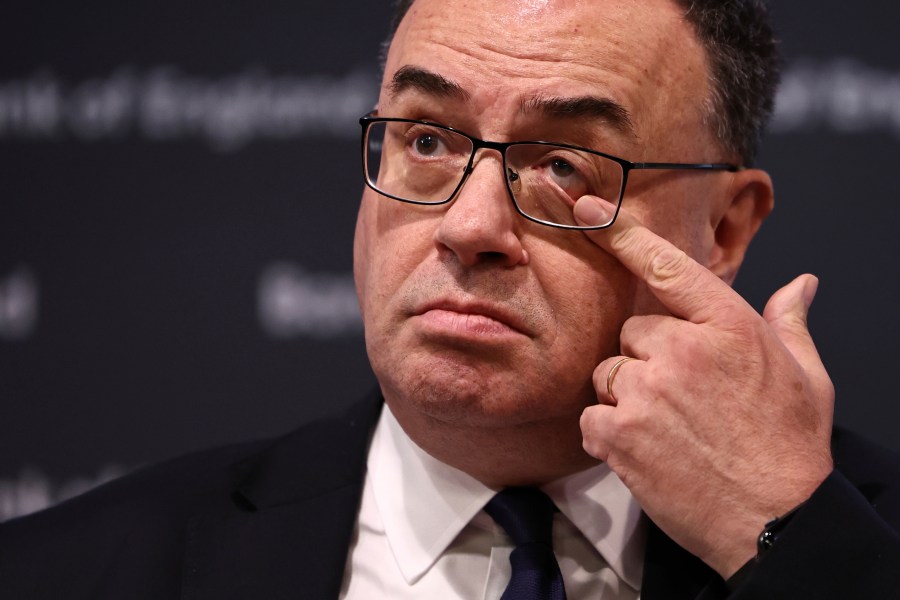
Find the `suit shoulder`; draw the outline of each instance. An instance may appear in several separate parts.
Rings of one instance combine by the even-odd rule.
[[[239,519],[257,510],[252,501],[279,501],[282,497],[346,485],[347,480],[358,477],[359,463],[363,458],[340,455],[349,446],[363,447],[366,431],[380,405],[375,402],[362,404],[344,414],[311,421],[280,438],[237,444],[185,455],[137,471],[49,509],[0,524],[0,588],[18,598],[154,598],[178,596],[185,567],[184,558],[191,539],[192,524],[221,519]],[[355,443],[347,443],[347,432],[354,432]]]
[[[264,442],[237,445],[191,454],[141,469],[45,510],[0,524],[0,587],[16,598],[90,598],[125,597],[117,592],[101,592],[106,585],[118,590],[118,578],[128,576],[140,581],[141,593],[130,597],[174,597],[181,578],[181,561],[186,536],[185,523],[188,515],[196,511],[214,509],[227,499],[228,463],[266,446]]]
[[[68,532],[79,535],[89,530],[106,529],[121,533],[125,521],[129,528],[152,522],[180,522],[198,511],[210,512],[233,509],[235,486],[251,472],[270,469],[273,462],[284,461],[291,463],[285,469],[314,469],[305,479],[321,479],[331,475],[334,467],[315,453],[322,453],[355,422],[369,423],[378,404],[368,400],[352,405],[348,410],[309,420],[284,436],[229,445],[195,452],[144,467],[45,510],[0,524],[0,542],[4,546],[15,540],[24,542],[34,539],[44,532],[55,538],[63,537]],[[286,446],[291,452],[282,451]]]
[[[177,519],[201,505],[217,501],[228,488],[230,477],[230,465],[261,450],[272,442],[258,441],[227,446],[192,453],[144,467],[45,510],[0,524],[0,539],[4,548],[19,542],[34,541],[44,534],[58,538],[70,533],[77,536],[84,530],[111,530],[122,532],[125,523],[138,519],[162,520],[167,516]]]

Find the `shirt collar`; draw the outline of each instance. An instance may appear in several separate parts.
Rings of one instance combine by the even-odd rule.
[[[467,524],[471,522],[496,492],[469,475],[436,459],[417,446],[406,434],[386,405],[374,433],[368,460],[368,467],[376,503],[390,547],[404,579],[412,585],[427,572]],[[623,581],[634,589],[639,589],[643,566],[644,536],[640,507],[620,479],[604,463],[553,482],[543,488],[560,510],[582,533]]]
[[[404,579],[411,584],[418,580],[435,562],[462,530],[496,493],[469,475],[434,458],[417,446],[404,432],[389,408],[385,406],[374,434],[368,460],[375,501],[382,520],[388,541]]]
[[[646,526],[641,508],[629,490],[607,464],[603,463],[555,481],[542,488],[551,498],[560,510],[578,529],[597,550],[613,570],[624,582],[635,590],[639,590],[642,577],[646,534]]]

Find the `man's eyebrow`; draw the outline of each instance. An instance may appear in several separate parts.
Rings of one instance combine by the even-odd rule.
[[[591,96],[569,97],[554,97],[542,95],[522,100],[521,107],[522,112],[539,112],[550,118],[571,120],[578,119],[603,120],[609,123],[615,128],[633,137],[637,137],[628,111],[625,107],[610,99]],[[441,75],[415,65],[405,65],[396,71],[388,85],[391,96],[396,96],[407,90],[415,90],[435,97],[466,101],[470,99],[470,94],[459,84]]]
[[[637,137],[629,112],[625,107],[610,99],[592,96],[568,97],[538,96],[522,100],[521,107],[522,112],[539,112],[549,118],[568,120],[579,119],[602,120],[608,122],[616,129],[633,137]]]
[[[443,76],[423,68],[411,65],[406,65],[397,70],[388,86],[391,96],[395,96],[407,90],[416,90],[432,96],[467,101],[471,95],[458,84]]]

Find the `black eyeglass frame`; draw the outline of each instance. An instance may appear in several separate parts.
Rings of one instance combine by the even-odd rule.
[[[510,171],[507,165],[507,148],[518,145],[543,145],[559,147],[593,154],[618,163],[622,169],[622,181],[615,213],[608,223],[589,226],[567,225],[546,221],[526,214],[519,206],[512,191],[509,178],[504,177],[508,195],[518,213],[523,217],[533,222],[552,227],[571,230],[598,230],[607,228],[613,225],[619,213],[624,197],[630,170],[678,170],[738,172],[744,170],[744,166],[727,163],[680,163],[658,162],[634,162],[599,151],[564,143],[545,141],[528,141],[496,142],[483,140],[451,127],[428,121],[412,119],[384,117],[376,117],[371,113],[360,118],[359,122],[362,128],[362,149],[363,173],[366,185],[381,195],[405,203],[430,206],[446,204],[454,199],[473,171],[475,155],[480,149],[485,148],[498,151],[502,155],[504,175]],[[368,171],[367,146],[368,129],[374,124],[392,122],[419,124],[448,131],[466,138],[472,143],[472,150],[467,164],[459,183],[446,200],[436,201],[425,201],[408,199],[389,194],[380,189],[370,179]]]

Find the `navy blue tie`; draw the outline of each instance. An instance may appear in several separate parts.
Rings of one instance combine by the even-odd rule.
[[[496,494],[484,509],[505,531],[516,545],[509,558],[512,569],[511,579],[500,600],[567,600],[562,576],[552,548],[552,522],[556,507],[544,493],[534,488],[508,488]]]

